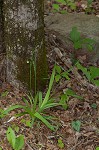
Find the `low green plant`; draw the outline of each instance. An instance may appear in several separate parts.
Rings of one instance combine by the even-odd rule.
[[[77,50],[81,50],[83,48],[87,48],[87,50],[91,52],[92,50],[93,52],[95,41],[95,40],[89,38],[85,38],[81,37],[81,33],[78,31],[77,27],[73,27],[70,33],[70,40],[73,42],[74,50],[71,56],[71,59],[73,64],[77,64],[75,63],[79,60],[76,59],[76,52]]]
[[[88,38],[82,38],[80,33],[77,28],[78,27],[73,27],[70,33],[70,39],[73,43],[75,51],[76,50],[80,49],[84,46],[86,46],[86,48],[90,51],[94,50],[93,49],[94,43],[95,45],[95,40]]]
[[[59,138],[58,141],[58,147],[62,149],[64,148],[64,144],[61,138]]]
[[[65,78],[66,80],[70,80],[69,73],[70,70],[66,71],[63,71],[61,67],[58,65],[55,66],[56,72],[55,79],[56,83],[57,81],[58,83],[61,78]]]
[[[74,129],[78,132],[80,132],[81,125],[81,121],[77,120],[78,121],[72,121],[72,125],[71,123],[73,129]]]
[[[64,72],[62,72],[62,70],[60,66],[55,65],[54,69],[53,69],[49,84],[49,86],[46,94],[44,98],[43,97],[43,93],[41,92],[37,92],[34,98],[32,94],[26,96],[28,97],[23,97],[24,105],[13,105],[8,108],[5,110],[1,110],[0,117],[1,118],[2,118],[6,115],[11,111],[17,109],[22,109],[22,112],[16,115],[16,117],[18,117],[22,116],[26,114],[28,114],[30,118],[31,119],[23,122],[27,125],[25,126],[31,127],[33,126],[35,121],[39,120],[44,123],[47,127],[54,131],[55,131],[56,128],[57,130],[57,126],[51,124],[50,122],[54,123],[53,122],[54,117],[46,115],[46,109],[48,109],[57,106],[61,106],[66,110],[68,107],[67,102],[68,104],[69,97],[71,96],[75,97],[79,99],[83,99],[82,97],[77,95],[72,89],[68,89],[60,96],[60,100],[56,102],[54,98],[50,97],[50,95],[54,80],[55,78],[57,81],[57,76],[55,76],[55,72],[56,72],[62,77],[64,77],[69,80],[69,75],[68,71]]]
[[[85,12],[86,14],[94,12],[94,8],[93,10],[92,5],[93,0],[87,0],[87,9],[86,7]]]
[[[19,128],[16,124],[12,124],[11,128],[17,133],[19,132]]]
[[[63,94],[60,95],[60,99],[59,103],[61,104],[65,111],[68,107],[68,103],[69,99],[71,96],[79,99],[83,99],[84,98],[78,95],[71,89],[67,89],[64,93],[63,91]],[[69,74],[72,68],[68,69],[70,70],[64,71],[63,70],[59,65],[56,65],[55,67],[56,71],[55,80],[57,82],[59,82],[60,79],[65,78],[66,80],[70,80]]]
[[[81,70],[88,80],[90,82],[96,85],[97,86],[99,86],[99,68],[94,66],[89,66],[91,67],[87,68],[83,66],[78,62],[77,61],[76,65],[79,71],[80,70]]]
[[[76,5],[74,0],[56,0],[54,1],[57,2],[52,5],[54,10],[57,12],[63,13],[63,14],[67,12],[66,10],[61,10],[60,4],[64,6],[68,6],[71,10],[76,10]]]
[[[7,109],[3,111],[2,112],[0,116],[1,118],[8,114],[11,111],[15,109],[19,109],[20,108],[24,111],[22,112],[21,113],[16,115],[17,117],[27,114],[30,116],[31,123],[31,127],[32,127],[34,123],[37,119],[41,121],[49,128],[54,131],[56,128],[56,126],[52,125],[51,124],[48,120],[52,121],[51,120],[54,118],[51,116],[44,115],[46,114],[45,111],[45,110],[50,108],[53,107],[60,105],[62,105],[58,102],[54,102],[54,99],[50,98],[50,94],[52,86],[54,81],[55,73],[55,67],[54,67],[50,80],[49,86],[46,94],[43,100],[42,94],[43,96],[42,92],[37,92],[34,98],[32,95],[33,94],[27,95],[28,99],[27,100],[24,96],[23,98],[23,102],[24,100],[25,105],[13,105]]]
[[[6,134],[7,134],[7,139],[14,150],[21,150],[24,146],[24,136],[22,135],[20,135],[16,137],[14,130],[10,127],[9,127]]]
[[[87,5],[88,7],[92,6],[92,4],[93,0],[87,0]]]
[[[0,118],[2,118],[2,113],[3,115],[4,110],[0,108]]]
[[[96,147],[96,150],[99,150],[99,147]]]
[[[76,10],[76,4],[74,0],[65,0],[65,1],[67,5],[68,6],[69,6],[71,10]]]
[[[92,103],[91,106],[93,109],[97,109],[97,104],[96,103]]]
[[[60,103],[65,110],[68,108],[68,102],[70,97],[74,97],[78,99],[83,100],[83,97],[76,94],[73,90],[68,88],[60,97]]]
[[[7,91],[5,91],[1,93],[1,97],[5,97],[10,93]]]

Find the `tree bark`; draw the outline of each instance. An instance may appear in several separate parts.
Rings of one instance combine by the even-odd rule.
[[[5,21],[4,20],[5,34],[5,41],[7,56],[7,81],[18,88],[25,86],[31,89],[37,86],[37,89],[40,90],[45,87],[46,81],[47,80],[43,79],[47,77],[47,66],[46,53],[44,35],[44,14],[43,16],[44,10],[44,1],[42,0],[4,0],[4,9],[3,9]],[[35,86],[33,61],[36,61],[36,78],[37,84]],[[29,61],[29,63],[26,62]]]
[[[3,10],[3,0],[0,0],[0,83],[2,80],[2,83],[5,79],[6,74],[5,73],[5,68],[6,70],[5,65],[5,50],[4,37],[4,23]]]

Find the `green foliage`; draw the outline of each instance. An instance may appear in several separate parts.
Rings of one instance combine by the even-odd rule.
[[[55,66],[56,72],[55,79],[56,83],[57,81],[58,83],[61,78],[65,78],[66,80],[70,80],[69,73],[70,70],[66,71],[62,71],[61,67],[57,65]]]
[[[77,121],[72,121],[72,128],[76,130],[78,132],[80,132],[81,123],[78,119]]]
[[[55,0],[55,1],[64,5],[66,5],[66,1],[64,0]]]
[[[66,110],[68,107],[67,102],[68,104],[69,97],[72,96],[77,98],[82,99],[82,97],[77,95],[75,92],[70,89],[67,89],[60,97],[60,101],[56,102],[55,101],[53,98],[50,98],[50,95],[54,80],[58,81],[57,80],[57,78],[54,78],[58,76],[58,74],[61,78],[63,77],[69,80],[69,71],[71,70],[64,72],[66,71],[62,71],[61,67],[56,65],[55,65],[54,69],[53,69],[49,84],[49,86],[46,94],[44,98],[43,97],[43,93],[41,92],[37,92],[35,96],[33,97],[34,96],[30,93],[31,94],[27,95],[27,98],[23,97],[24,105],[13,105],[8,108],[5,110],[1,110],[0,118],[4,117],[6,115],[11,111],[17,109],[22,109],[22,112],[18,114],[16,114],[16,117],[19,117],[24,115],[27,114],[30,116],[30,120],[25,121],[22,123],[25,123],[27,127],[32,127],[35,121],[39,120],[44,123],[47,127],[53,131],[58,127],[51,124],[53,117],[51,116],[46,115],[45,116],[46,112],[45,110],[56,106],[61,106]],[[55,71],[57,74],[57,76],[55,76]]]
[[[68,108],[68,104],[67,103],[69,99],[69,98],[67,94],[62,94],[60,97],[60,103],[64,109],[65,110]]]
[[[80,37],[80,33],[77,29],[77,27],[73,27],[71,32],[70,33],[70,37],[71,39],[74,43],[80,40],[81,36]]]
[[[99,86],[99,78],[98,80],[99,76],[99,68],[95,67],[96,66],[91,66],[88,68],[84,67],[78,62],[77,61],[76,65],[79,70],[81,70],[88,80],[90,82],[96,85],[97,86]]]
[[[95,103],[94,103],[90,106],[95,109],[97,108],[97,104]]]
[[[14,150],[21,150],[23,148],[24,144],[24,137],[25,136],[21,135],[17,137],[16,136],[14,131],[10,126],[7,131],[7,139]]]
[[[58,12],[63,13],[63,14],[67,12],[66,10],[61,10],[60,5],[60,4],[66,6],[67,6],[72,10],[76,10],[76,5],[74,0],[54,0],[58,3],[56,5],[56,3],[52,5],[54,10]]]
[[[93,50],[93,47],[95,43],[95,40],[89,38],[85,38],[81,40],[83,46],[84,44],[88,50],[91,51]]]
[[[15,132],[18,133],[19,131],[19,127],[14,124],[10,127],[12,127],[12,130],[13,128]]]
[[[93,0],[87,0],[87,8],[85,10],[86,15],[87,14],[93,12],[94,12],[94,8],[93,10],[92,5]]]
[[[46,94],[44,100],[42,97],[43,93],[42,95],[42,92],[37,92],[37,93],[34,98],[32,95],[33,94],[27,95],[28,99],[27,100],[24,96],[23,98],[23,102],[24,100],[25,105],[13,105],[7,109],[3,111],[1,115],[0,116],[1,118],[8,114],[11,111],[15,109],[21,108],[23,111],[15,116],[19,117],[22,116],[26,114],[28,114],[30,117],[30,123],[28,122],[26,122],[27,125],[32,127],[34,123],[34,121],[38,119],[44,123],[47,127],[54,131],[56,128],[55,126],[51,125],[52,124],[48,121],[47,120],[47,119],[44,114],[45,114],[45,110],[50,108],[53,107],[60,105],[60,103],[56,102],[58,103],[54,102],[54,99],[50,98],[50,94],[52,86],[54,81],[55,73],[55,67],[54,67],[50,80],[49,86]],[[31,126],[30,124],[31,122]]]
[[[0,118],[3,118],[5,116],[11,111],[18,108],[24,108],[24,106],[20,105],[12,105],[12,106],[6,109],[7,110],[2,110],[0,114]]]
[[[23,148],[24,144],[24,136],[22,135],[18,136],[16,139],[15,146],[15,150],[21,150]]]
[[[81,100],[83,100],[83,97],[78,95],[71,89],[67,89],[67,91],[65,93],[69,96],[71,96],[77,98]]]
[[[63,6],[61,5],[68,7],[70,9],[75,11],[77,7],[75,1],[76,0],[55,0],[55,4],[52,5],[54,10],[54,11],[58,12],[63,13],[63,14],[67,12],[66,10],[62,10],[60,6],[60,5]],[[87,6],[85,10],[85,13],[90,13],[94,12],[94,8],[93,10],[92,5],[93,0],[87,0]]]
[[[70,96],[71,98],[71,96],[82,100],[84,98],[78,95],[71,89],[67,89],[60,97],[60,103],[64,109],[65,111],[68,107],[68,102]]]
[[[25,120],[25,121],[27,127],[31,127],[31,120]]]
[[[67,4],[70,8],[72,10],[76,10],[76,5],[74,1],[68,0],[67,0]]]
[[[59,138],[58,141],[58,147],[62,149],[64,148],[64,144],[61,138]]]
[[[1,93],[1,97],[6,97],[7,96],[9,92],[8,91],[4,91],[6,92]]]
[[[61,104],[65,111],[68,107],[68,103],[67,105],[70,96],[80,99],[84,99],[82,97],[77,95],[72,89],[68,89],[60,96],[60,100],[59,104]],[[60,79],[65,78],[66,80],[70,80],[69,73],[71,70],[70,68],[68,71],[62,71],[62,70],[60,66],[56,65],[55,67],[56,71],[55,80],[57,82],[59,82]]]
[[[87,4],[88,6],[92,5],[93,0],[87,0]]]
[[[99,147],[96,147],[96,150],[99,150]]]
[[[52,5],[54,10],[59,11],[60,7],[59,4],[54,4]]]
[[[80,32],[77,30],[77,27],[73,27],[70,33],[70,38],[74,45],[74,49],[76,50],[80,49],[84,46],[86,46],[86,48],[90,51],[94,50],[93,49],[93,45],[94,47],[95,41],[93,39],[87,38],[81,38]]]
[[[90,77],[91,79],[90,74],[90,73],[87,68],[82,66],[78,61],[76,64],[76,65],[79,71],[80,70],[81,70],[85,76],[86,76],[89,81],[90,81]]]

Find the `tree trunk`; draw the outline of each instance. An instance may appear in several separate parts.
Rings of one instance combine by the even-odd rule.
[[[7,56],[7,79],[10,83],[18,88],[20,88],[24,86],[30,88],[30,89],[35,87],[36,85],[38,90],[42,90],[45,86],[46,81],[47,80],[43,79],[47,77],[47,65],[46,54],[44,36],[44,17],[43,12],[44,14],[44,6],[43,8],[44,2],[45,1],[41,0],[4,0],[4,8],[3,10],[5,19],[4,23],[5,31],[5,41]],[[37,83],[35,86],[35,80],[33,62],[36,61],[36,79]],[[26,62],[30,61],[29,62],[29,63]]]
[[[0,84],[2,80],[3,82],[5,79],[5,50],[4,37],[4,23],[3,10],[3,0],[0,0]]]

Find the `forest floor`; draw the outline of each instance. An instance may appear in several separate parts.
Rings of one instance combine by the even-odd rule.
[[[76,74],[72,72],[70,74],[70,80],[65,80],[67,79],[61,78],[60,80],[57,84],[55,83],[53,88],[52,91],[56,92],[55,97],[58,100],[60,96],[67,88],[71,88],[78,95],[82,96],[83,100],[77,98],[72,96],[69,97],[68,104],[68,108],[69,109],[65,110],[60,107],[53,108],[48,110],[47,113],[57,118],[56,123],[59,128],[54,132],[53,132],[49,129],[43,124],[39,122],[35,124],[32,128],[30,128],[25,124],[24,119],[29,120],[29,117],[27,115],[19,118],[14,117],[15,114],[20,112],[20,110],[15,110],[10,113],[5,117],[0,120],[0,146],[1,146],[3,150],[11,150],[11,147],[7,140],[6,136],[6,132],[9,126],[11,126],[16,132],[16,134],[23,134],[25,138],[25,145],[24,150],[61,150],[59,149],[68,150],[96,150],[96,147],[99,147],[99,88],[92,84],[88,82],[88,81],[82,73],[77,70],[76,70],[78,74]],[[54,65],[56,61],[58,65],[60,65],[65,70],[67,70],[67,66],[63,58],[64,56],[70,63],[70,53],[68,53],[60,42],[60,41],[56,40],[56,41],[52,40],[50,36],[46,33],[46,38],[47,44],[46,42],[47,50],[48,54],[47,54],[49,66],[50,74]],[[24,104],[22,100],[22,96],[26,96],[24,91],[20,91],[16,89],[9,84],[5,82],[2,83],[0,83],[0,94],[1,92],[0,101],[0,108],[4,109],[7,108],[13,104]],[[80,121],[81,123],[80,131],[78,133],[72,126],[72,122],[75,121]],[[58,55],[55,51],[56,43],[59,48],[59,53]],[[84,65],[84,66],[88,66],[89,64],[84,63],[84,58],[80,57],[81,61]],[[98,0],[94,2],[95,7],[99,5],[99,4]],[[99,15],[99,6],[96,12],[96,15]],[[60,53],[63,54],[62,60],[60,57]],[[60,138],[61,143],[60,145],[59,140]],[[59,148],[62,146],[63,144],[63,148]],[[98,68],[97,64],[95,64]]]

